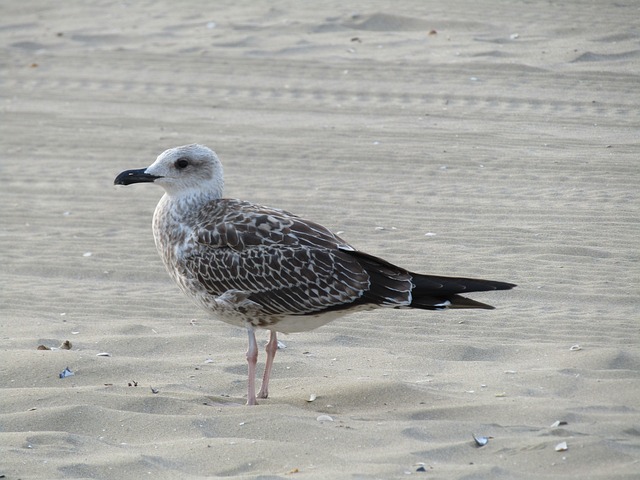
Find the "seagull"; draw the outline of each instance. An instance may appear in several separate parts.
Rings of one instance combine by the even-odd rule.
[[[382,259],[358,250],[322,225],[282,210],[235,199],[223,198],[223,167],[217,155],[204,145],[192,144],[166,150],[147,168],[123,171],[114,179],[114,184],[155,183],[166,191],[156,207],[152,222],[155,244],[168,272],[183,292],[205,310],[221,321],[248,329],[248,382],[247,405],[256,405],[256,398],[267,398],[271,372],[278,345],[277,332],[287,333],[310,331],[346,314],[380,307],[431,310],[467,308],[493,309],[494,307],[459,295],[464,293],[512,289],[514,284],[496,281],[417,274]],[[258,352],[255,329],[270,330],[262,385],[256,396],[255,380]]]

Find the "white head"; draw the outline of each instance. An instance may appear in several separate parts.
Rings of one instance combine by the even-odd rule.
[[[121,173],[115,180],[115,184],[127,185],[132,183],[151,182],[161,185],[170,197],[177,196],[199,194],[212,198],[221,198],[224,184],[222,164],[214,152],[205,146],[196,144],[192,144],[169,149],[160,154],[152,165],[145,169],[135,170],[129,170]]]

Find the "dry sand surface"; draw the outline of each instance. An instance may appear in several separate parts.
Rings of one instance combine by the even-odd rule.
[[[640,475],[640,199],[640,8],[635,1],[497,2],[315,2],[44,2],[3,1],[0,10],[1,135],[0,144],[0,475],[5,479],[58,478],[139,479],[224,478],[637,479]],[[482,277],[519,283],[517,290],[473,296],[498,306],[495,311],[431,312],[386,310],[349,316],[312,332],[286,336],[276,359],[270,399],[246,408],[246,332],[213,320],[188,302],[172,283],[155,251],[149,223],[161,190],[151,185],[117,188],[111,183],[120,170],[148,166],[164,148],[194,142],[214,147],[225,165],[228,195],[290,210],[325,224],[363,250],[424,273]],[[491,438],[485,447],[475,447],[472,434]],[[56,349],[65,339],[73,343],[70,350]],[[66,366],[76,375],[58,378]]]

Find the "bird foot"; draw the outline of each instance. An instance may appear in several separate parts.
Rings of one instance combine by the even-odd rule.
[[[257,398],[265,399],[268,398],[268,392],[266,391],[260,390],[257,396]]]

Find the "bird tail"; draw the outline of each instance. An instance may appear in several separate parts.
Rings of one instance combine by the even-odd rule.
[[[370,290],[365,293],[365,300],[382,306],[399,307],[405,306],[421,309],[433,310],[473,308],[478,309],[494,309],[494,307],[459,295],[465,293],[499,290],[507,290],[517,286],[510,283],[488,280],[437,276],[412,273],[387,261],[360,251],[347,251],[347,253],[355,257],[370,276]]]
[[[467,293],[500,290],[507,290],[515,287],[515,284],[490,280],[413,274],[414,287],[412,291],[412,298],[411,307],[416,308],[437,310],[446,308],[461,309],[493,309],[496,307],[461,296],[460,294]]]

